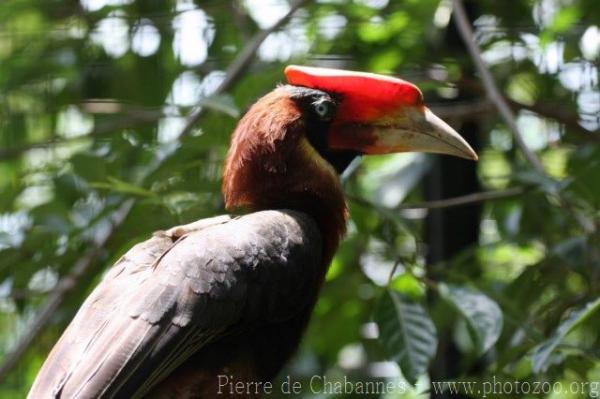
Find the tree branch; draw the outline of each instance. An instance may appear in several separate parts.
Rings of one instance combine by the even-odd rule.
[[[579,122],[579,116],[559,104],[553,104],[549,102],[538,101],[532,105],[525,104],[514,100],[504,95],[505,100],[514,112],[525,110],[535,113],[545,118],[551,119],[565,126],[569,129],[569,133],[573,133],[579,139],[588,142],[600,142],[600,135],[583,127]],[[486,95],[485,91],[480,81],[462,77],[458,83],[460,88],[466,90],[475,95]],[[487,99],[480,99],[480,108],[488,107],[488,111],[493,109],[494,105]]]
[[[21,359],[32,343],[39,335],[54,313],[62,304],[67,296],[77,284],[80,279],[89,272],[99,255],[104,249],[124,221],[135,204],[135,199],[131,198],[124,201],[111,217],[112,223],[111,229],[97,239],[93,248],[84,254],[75,264],[70,273],[61,278],[55,289],[49,296],[46,302],[31,323],[29,331],[18,341],[14,348],[5,358],[0,367],[0,382],[4,379],[8,373]],[[217,89],[215,94],[219,94],[231,88],[241,77],[246,67],[250,64],[262,42],[266,39],[268,35],[285,24],[289,19],[307,0],[298,0],[292,6],[289,12],[271,28],[257,32],[253,38],[234,60],[228,69],[225,79]],[[202,110],[192,113],[188,118],[187,123],[180,133],[179,138],[186,136],[199,120],[202,114]],[[148,178],[168,157],[157,165],[150,166],[143,175],[141,180]]]
[[[152,123],[164,117],[171,116],[159,110],[143,109],[136,108],[124,109],[117,103],[108,103],[102,109],[102,103],[84,103],[83,107],[86,112],[107,114],[119,112],[125,112],[127,116],[99,124],[91,132],[84,135],[72,137],[58,137],[33,143],[28,143],[18,147],[0,149],[0,162],[18,157],[24,153],[33,149],[44,148],[110,135],[121,129],[137,127]],[[450,118],[467,119],[484,115],[492,109],[492,105],[487,101],[471,101],[451,104],[430,104],[430,108],[439,116],[443,118]],[[186,124],[186,135],[190,133],[195,124],[192,120]],[[230,83],[219,92],[219,94],[230,89]],[[201,113],[194,120],[199,120],[202,112],[199,107],[197,112]],[[109,107],[115,112],[108,112]]]
[[[527,147],[518,128],[512,111],[505,100],[489,70],[483,61],[479,47],[476,42],[463,4],[461,0],[453,0],[455,21],[458,30],[481,77],[484,85],[485,90],[489,98],[494,104],[511,132],[518,146],[531,166],[540,173],[545,174],[542,164],[535,154]]]
[[[279,21],[269,28],[258,32],[247,44],[238,56],[228,67],[225,78],[221,83],[216,90],[216,94],[222,93],[230,89],[236,81],[240,79],[242,75],[254,57],[260,46],[269,35],[279,29],[288,22],[292,15],[302,6],[307,3],[307,0],[296,0],[291,6],[287,14],[282,17]],[[181,133],[181,138],[190,134],[196,124],[202,116],[204,108],[200,107],[192,112],[185,125]]]
[[[346,195],[350,200],[360,205],[375,208],[383,208],[387,211],[408,210],[419,209],[417,210],[428,209],[436,209],[456,207],[470,204],[502,199],[518,196],[523,194],[529,190],[525,187],[514,187],[503,190],[487,191],[469,194],[445,199],[416,203],[403,203],[391,208],[383,207],[373,203],[363,198],[351,195]]]
[[[489,98],[494,104],[511,132],[518,146],[532,167],[546,179],[553,180],[544,170],[542,164],[535,154],[528,148],[524,142],[515,120],[514,116],[505,98],[499,90],[489,70],[482,59],[479,47],[475,41],[471,26],[466,14],[462,0],[453,0],[453,6],[456,26],[461,36],[482,79],[485,90]],[[579,213],[572,201],[559,192],[555,194],[559,201],[573,217],[585,232],[590,233],[595,232],[595,225],[588,220],[585,216]]]
[[[395,207],[396,210],[407,209],[436,209],[454,207],[476,203],[513,197],[521,195],[528,190],[524,187],[514,187],[504,190],[486,191],[459,196],[446,199],[434,200],[426,202],[410,204],[401,204]]]
[[[552,104],[540,102],[530,105],[513,100],[506,96],[503,97],[514,113],[523,110],[525,110],[536,114],[541,117],[553,120],[567,128],[569,134],[573,134],[580,141],[596,143],[600,143],[600,134],[588,130],[580,125],[576,114],[571,113],[559,108],[556,104]],[[482,98],[472,101],[453,103],[434,103],[428,104],[435,114],[444,119],[458,118],[463,120],[489,116],[489,112],[495,109],[494,105],[488,98]]]

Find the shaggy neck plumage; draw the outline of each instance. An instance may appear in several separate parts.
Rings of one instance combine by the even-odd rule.
[[[234,133],[224,168],[223,192],[227,209],[244,208],[253,211],[268,209],[292,209],[306,213],[313,217],[319,226],[324,237],[324,261],[328,265],[344,233],[348,213],[339,179],[333,167],[319,155],[306,138],[305,123],[301,111],[285,90],[279,88],[268,94],[253,105],[239,123]]]

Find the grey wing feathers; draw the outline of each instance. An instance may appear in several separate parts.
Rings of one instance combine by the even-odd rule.
[[[256,324],[290,318],[307,304],[302,299],[310,300],[304,291],[312,282],[320,264],[321,236],[313,220],[300,213],[289,211],[262,211],[204,227],[188,233],[176,241],[166,234],[159,234],[135,246],[116,263],[84,303],[46,360],[29,394],[29,398],[85,398],[137,396],[145,392],[196,351],[221,335]]]

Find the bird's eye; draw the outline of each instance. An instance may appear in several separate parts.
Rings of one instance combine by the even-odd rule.
[[[330,119],[332,115],[332,108],[333,108],[330,102],[326,101],[321,101],[313,104],[314,110],[314,111],[319,118],[326,120]]]

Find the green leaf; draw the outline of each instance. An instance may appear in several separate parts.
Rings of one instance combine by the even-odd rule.
[[[395,291],[387,290],[381,299],[375,313],[375,320],[379,327],[379,338],[383,345],[389,358],[397,361],[405,378],[414,386],[418,377],[426,372],[430,361],[436,352],[437,344],[437,337],[435,327],[425,309],[420,305],[410,301]]]
[[[423,284],[415,277],[409,273],[403,273],[397,277],[390,283],[390,287],[412,299],[417,300],[425,296],[425,288]]]
[[[586,320],[594,313],[600,309],[600,297],[594,301],[590,302],[581,308],[574,311],[560,324],[551,337],[534,348],[532,357],[533,363],[533,372],[538,373],[545,370],[547,361],[556,348],[564,339],[567,335]]]
[[[134,195],[142,197],[154,197],[156,194],[140,186],[127,182],[121,180],[113,177],[108,177],[106,182],[96,182],[89,185],[94,188],[106,189],[111,191]]]
[[[563,7],[556,15],[551,25],[550,29],[554,32],[560,33],[565,32],[570,29],[573,25],[579,21],[581,17],[581,13],[579,8],[575,6],[570,6],[568,7]]]
[[[491,299],[479,291],[468,287],[462,287],[446,284],[440,284],[438,288],[438,292],[443,299],[454,308],[465,318],[471,337],[475,343],[479,355],[483,354],[495,344],[501,334],[503,323],[503,317],[502,312],[498,305]]]

